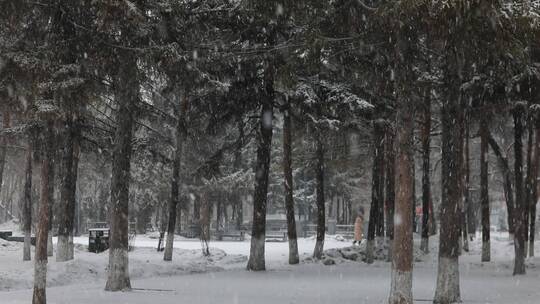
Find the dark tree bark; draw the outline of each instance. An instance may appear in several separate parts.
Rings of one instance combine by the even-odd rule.
[[[224,205],[220,197],[216,202],[216,231],[222,231],[223,227]]]
[[[316,242],[313,255],[314,259],[321,259],[323,253],[325,234],[325,227],[326,229],[325,220],[326,217],[325,212],[324,172],[325,171],[324,164],[324,145],[321,130],[316,130],[316,166],[315,170],[316,180],[316,193],[317,215],[317,231]]]
[[[482,249],[481,262],[489,262],[491,258],[490,257],[490,210],[489,201],[488,178],[488,126],[486,120],[482,119],[480,123],[480,136],[481,140],[480,151],[480,190],[481,212],[482,234]]]
[[[381,125],[377,127],[380,128],[378,131],[379,132],[380,140],[377,144],[379,145],[377,149],[378,149],[377,161],[379,162],[378,167],[380,170],[378,173],[378,185],[377,189],[378,193],[378,206],[377,210],[378,214],[377,219],[377,226],[376,235],[379,241],[383,241],[385,236],[385,199],[384,195],[385,177],[385,170],[384,172],[385,164],[385,130],[387,122],[385,121],[380,121]]]
[[[51,197],[49,184],[54,182],[49,179],[50,175],[49,170],[51,169],[54,157],[53,132],[53,122],[49,121],[44,131],[43,150],[43,154],[41,168],[41,192],[38,217],[38,223],[36,237],[35,267],[34,270],[34,286],[32,304],[46,304],[46,286],[47,264],[48,257],[47,254],[47,248],[49,225],[49,211],[50,204],[49,200]]]
[[[534,155],[533,157],[534,147],[534,132],[535,130],[533,116],[534,115],[530,114],[527,120],[527,174],[525,178],[525,198],[527,211],[526,209],[525,214],[525,256],[529,252],[528,248],[529,242],[529,225],[534,226],[534,218],[531,213],[532,206],[536,203],[535,191],[534,186],[535,182]]]
[[[460,220],[460,244],[462,250],[468,252],[469,248],[467,234],[467,228],[466,230],[467,223],[466,216],[467,218],[466,205],[466,191],[469,191],[466,187],[466,181],[465,181],[467,173],[466,171],[465,156],[464,152],[465,150],[465,140],[467,124],[468,122],[466,116],[465,110],[462,110],[460,117],[460,161],[460,189],[459,189],[461,198],[459,206],[460,211],[461,215]],[[462,102],[462,108],[465,109],[466,108],[466,104]]]
[[[233,194],[234,206],[234,215],[236,222],[236,230],[242,230],[243,228],[244,215],[243,212],[243,191],[238,190]],[[234,166],[236,170],[240,170],[242,165],[242,149],[244,141],[245,136],[244,131],[244,124],[241,116],[236,119],[238,120],[237,125],[240,140],[238,145],[235,151],[234,160]]]
[[[79,236],[80,223],[76,215],[80,212],[78,209],[79,205],[76,199],[76,193],[78,177],[78,172],[80,156],[81,145],[80,122],[76,122],[76,134],[75,134],[73,151],[74,155],[73,157],[72,178],[72,187],[70,196],[71,200],[69,214],[72,219],[69,229],[70,233],[69,242],[69,258],[72,260],[74,257],[74,248],[73,239],[74,235]]]
[[[122,54],[124,61],[120,66],[115,79],[115,96],[118,106],[116,120],[117,124],[113,152],[111,188],[110,239],[108,277],[105,289],[110,291],[131,290],[128,263],[128,235],[129,229],[128,220],[130,173],[130,164],[132,152],[132,134],[135,121],[139,90],[137,63],[135,56],[127,51]]]
[[[208,190],[203,190],[203,193],[201,195],[201,204],[200,208],[201,208],[199,224],[200,222],[200,238],[202,246],[202,252],[204,256],[209,256],[210,254],[208,243],[210,239],[210,220],[211,216],[209,199],[209,195],[206,191]]]
[[[529,236],[529,226],[531,221],[530,216],[530,209],[532,205],[533,201],[533,184],[532,175],[533,173],[532,168],[533,156],[532,156],[534,141],[534,127],[532,117],[527,117],[527,139],[526,162],[525,191],[525,203],[526,207],[525,216],[525,226],[524,230],[525,238],[525,255],[526,257],[528,252]]]
[[[25,181],[24,186],[24,199],[22,211],[23,219],[24,242],[23,255],[23,261],[31,261],[31,239],[32,217],[32,191],[33,157],[33,145],[32,147],[33,136],[29,135],[26,154]]]
[[[535,136],[534,153],[534,157],[532,171],[532,196],[530,208],[530,220],[529,253],[530,258],[535,256],[534,244],[535,238],[536,209],[536,205],[538,200],[538,172],[540,164],[540,155],[539,157],[540,149],[540,120],[537,116],[535,123]]]
[[[505,196],[507,208],[507,217],[509,232],[512,236],[514,233],[514,228],[515,224],[514,211],[515,207],[514,200],[514,194],[512,186],[512,175],[508,161],[507,157],[504,156],[501,149],[493,137],[488,133],[489,138],[488,139],[489,144],[497,158],[499,166],[502,172],[504,181],[503,185],[503,189]]]
[[[53,213],[54,203],[55,183],[56,167],[55,169],[56,163],[56,153],[57,147],[56,140],[56,136],[53,131],[53,139],[51,140],[52,148],[54,152],[49,161],[49,170],[48,181],[49,179],[48,188],[49,186],[48,192],[49,196],[48,200],[49,206],[48,236],[47,241],[47,256],[52,257],[54,249],[53,248],[52,232],[53,226]]]
[[[283,169],[284,173],[285,205],[287,220],[287,224],[289,248],[289,264],[299,264],[299,257],[297,241],[297,234],[295,216],[294,201],[293,194],[294,190],[293,183],[292,160],[292,126],[290,112],[289,114],[290,108],[287,108],[283,114]]]
[[[465,152],[464,150],[465,156],[465,192],[464,195],[466,196],[464,197],[467,215],[466,222],[467,227],[466,227],[469,238],[472,242],[476,231],[475,210],[473,203],[471,199],[470,190],[470,151],[469,147],[470,139],[470,124],[468,119],[465,131],[465,145],[464,143]]]
[[[0,193],[2,193],[3,183],[4,170],[6,161],[7,149],[8,141],[7,136],[4,136],[0,137]],[[10,124],[11,119],[10,118],[10,114],[8,110],[4,110],[3,113],[3,129],[6,129],[10,128]]]
[[[431,121],[431,101],[430,94],[428,91],[425,96],[423,105],[424,113],[421,133],[422,149],[422,215],[421,250],[425,253],[429,253],[429,240],[430,232],[429,234],[430,208],[431,195],[430,176],[430,143]]]
[[[167,237],[164,255],[164,261],[172,261],[174,235],[176,230],[177,208],[180,199],[179,194],[180,180],[181,160],[183,153],[183,146],[186,135],[186,118],[188,106],[188,97],[186,92],[179,106],[177,120],[178,118],[176,129],[176,144],[173,162],[173,168],[171,184],[171,195],[169,203],[169,216],[167,230]]]
[[[73,115],[69,114],[64,123],[62,157],[62,179],[60,192],[59,213],[59,226],[56,262],[61,262],[73,259],[73,244],[72,240],[73,236],[74,221],[75,213],[76,187],[78,172],[79,134],[79,123],[73,119]]]
[[[386,129],[385,148],[386,161],[385,162],[386,168],[385,181],[387,216],[387,223],[386,227],[387,229],[386,233],[389,241],[389,248],[388,257],[389,261],[392,257],[392,253],[394,236],[394,224],[395,202],[395,167],[396,159],[395,161],[394,134],[395,130],[392,124],[388,124]]]
[[[523,146],[522,139],[524,128],[523,124],[524,114],[524,105],[518,104],[514,109],[513,113],[514,119],[514,161],[515,183],[515,194],[514,225],[515,240],[514,241],[515,252],[514,275],[518,275],[525,274],[526,270],[525,269],[525,219],[527,207],[524,195],[525,195],[523,184]]]
[[[265,244],[266,214],[268,185],[272,138],[273,102],[274,97],[273,82],[273,69],[269,66],[265,72],[266,86],[263,95],[263,99],[261,112],[259,120],[259,133],[257,137],[258,144],[257,151],[257,158],[255,172],[255,183],[253,200],[253,218],[250,253],[247,268],[248,270],[257,271],[265,270]]]
[[[460,165],[459,163],[461,159],[459,146],[461,141],[459,121],[456,117],[459,117],[461,109],[458,102],[459,86],[452,85],[450,89],[449,96],[443,102],[441,113],[442,125],[442,200],[441,205],[440,228],[439,257],[437,283],[435,292],[434,303],[455,303],[460,302],[459,267],[458,265],[459,253],[460,216],[459,209],[459,203],[461,199],[459,191],[455,191],[460,188]]]
[[[413,222],[409,220],[414,214],[414,198],[413,193],[414,181],[414,175],[413,171],[414,163],[414,112],[413,101],[404,98],[398,101],[397,116],[397,150],[396,181],[397,191],[395,211],[396,224],[394,228],[394,242],[393,247],[391,288],[389,302],[391,304],[404,304],[413,302],[412,293],[413,244]]]
[[[372,172],[372,197],[368,227],[366,255],[366,263],[373,263],[374,256],[375,238],[376,234],[379,237],[384,235],[384,218],[381,218],[381,204],[384,211],[384,128],[385,122],[381,120],[374,121],[373,136],[374,152]]]

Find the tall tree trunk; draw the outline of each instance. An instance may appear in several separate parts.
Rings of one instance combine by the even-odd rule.
[[[285,205],[287,220],[287,224],[289,248],[289,264],[299,264],[299,257],[297,239],[297,234],[295,216],[294,201],[293,194],[294,190],[293,183],[292,160],[292,126],[290,112],[290,106],[284,111],[283,134],[283,161],[284,179],[285,201]]]
[[[471,200],[470,187],[470,151],[469,147],[470,141],[469,139],[470,135],[470,128],[469,117],[467,117],[467,123],[465,131],[465,146],[464,144],[465,152],[464,150],[465,158],[465,195],[465,202],[467,215],[466,220],[466,228],[468,235],[469,239],[472,241],[474,237],[476,229],[475,220],[475,214],[473,205],[473,201]]]
[[[540,164],[540,155],[539,157],[540,149],[540,120],[537,116],[535,123],[535,132],[534,157],[532,171],[532,196],[530,208],[530,217],[529,256],[534,258],[535,254],[534,246],[535,236],[536,212],[536,206],[538,199],[538,172]]]
[[[267,199],[270,164],[273,122],[273,101],[274,97],[273,84],[273,69],[270,65],[265,72],[266,84],[259,121],[259,133],[257,137],[258,142],[257,153],[257,158],[255,172],[255,183],[253,200],[253,215],[250,254],[247,266],[247,270],[258,271],[265,270],[265,245],[266,215]]]
[[[385,220],[379,216],[381,216],[380,210],[380,206],[384,204],[384,128],[385,122],[382,120],[378,120],[374,121],[373,136],[374,152],[372,172],[372,189],[370,213],[369,220],[366,253],[366,263],[373,263],[375,242],[375,235],[379,236],[381,227],[379,223]],[[384,223],[382,227],[384,228]]]
[[[431,121],[431,103],[430,92],[425,92],[426,96],[424,98],[424,106],[423,104],[424,113],[421,137],[422,143],[422,216],[421,249],[426,255],[429,251],[429,231],[430,209],[431,192],[430,181],[430,143]]]
[[[219,196],[216,202],[216,231],[222,231],[223,227],[224,229],[223,222],[223,213],[224,205],[221,196]]]
[[[137,67],[137,61],[134,56],[126,51],[122,56],[126,59],[120,66],[115,82],[116,89],[115,98],[118,104],[116,121],[117,125],[113,153],[111,188],[110,241],[109,256],[108,277],[105,289],[109,291],[117,291],[131,289],[129,274],[128,249],[128,240],[129,228],[128,221],[129,199],[130,169],[130,163],[132,152],[132,134],[135,121],[139,90]]]
[[[72,260],[74,259],[74,246],[73,239],[74,235],[79,235],[80,223],[78,216],[81,212],[79,210],[80,206],[76,199],[76,195],[78,176],[78,167],[80,156],[80,144],[81,140],[80,127],[80,123],[78,120],[76,123],[76,131],[74,140],[73,155],[72,179],[69,208],[69,218],[70,218],[68,230],[70,231],[69,238],[68,246],[69,252],[69,259]]]
[[[24,200],[22,213],[23,215],[24,247],[23,248],[23,261],[31,261],[31,239],[32,217],[32,192],[33,158],[33,148],[32,144],[33,140],[33,136],[29,135],[26,154],[25,181],[24,188]]]
[[[210,239],[210,220],[211,216],[208,190],[204,189],[201,196],[200,217],[199,221],[200,225],[200,238],[202,246],[202,252],[204,256],[209,256],[210,254],[208,243]]]
[[[515,238],[514,242],[515,252],[514,275],[518,275],[525,274],[525,227],[526,206],[526,202],[524,197],[523,176],[523,146],[522,139],[524,128],[523,124],[524,114],[524,105],[518,104],[514,109],[513,113],[514,119],[514,154],[515,188],[516,196],[514,214],[514,228]]]
[[[467,120],[465,111],[461,111],[460,121],[460,188],[460,194],[461,198],[459,207],[461,215],[460,220],[460,244],[462,251],[468,252],[469,250],[466,225],[467,223],[466,216],[467,218],[466,205],[466,191],[468,191],[465,180],[467,175],[465,161],[465,153],[464,155],[465,147],[464,148],[465,142],[466,131],[468,120]],[[467,105],[462,103],[462,107],[465,108]]]
[[[526,162],[525,190],[525,227],[524,235],[525,233],[525,256],[527,256],[528,250],[529,234],[530,212],[530,206],[532,205],[533,195],[532,164],[533,159],[532,155],[534,142],[534,130],[533,121],[531,115],[527,118],[527,139]]]
[[[391,288],[389,300],[389,304],[413,304],[412,289],[413,247],[413,222],[409,220],[414,216],[414,199],[413,195],[414,179],[413,169],[414,165],[414,137],[413,133],[414,129],[414,107],[411,100],[403,98],[397,103],[397,150],[396,181],[397,191],[395,211],[396,224],[394,228],[394,248],[392,260]]]
[[[72,241],[75,212],[76,186],[78,166],[78,156],[79,150],[78,146],[79,138],[78,122],[74,121],[72,114],[68,114],[69,116],[65,119],[63,132],[62,165],[62,177],[60,193],[59,220],[57,251],[56,261],[61,262],[73,259],[73,246]]]
[[[176,231],[177,207],[179,200],[180,174],[181,166],[181,159],[183,152],[183,146],[185,138],[186,122],[186,118],[188,106],[188,96],[186,92],[179,107],[177,120],[176,133],[176,147],[173,162],[173,169],[171,185],[171,195],[169,205],[169,214],[166,244],[164,254],[164,261],[172,261],[173,248],[175,229]]]
[[[243,148],[245,134],[244,133],[244,125],[243,120],[240,115],[237,119],[237,126],[240,140],[238,145],[235,151],[234,158],[234,167],[236,170],[240,170],[242,166],[242,146]],[[233,197],[235,206],[234,211],[234,215],[236,222],[236,230],[242,230],[243,226],[244,217],[243,210],[243,191],[237,190]]]
[[[48,236],[47,243],[47,256],[52,257],[54,252],[52,236],[53,232],[53,208],[54,204],[55,182],[55,176],[56,170],[55,166],[56,160],[56,151],[57,147],[56,142],[56,137],[53,132],[52,148],[54,152],[50,159],[49,164],[49,174],[48,178],[49,182],[48,184],[49,190],[48,188],[49,200],[48,198],[49,206]]]
[[[527,175],[525,181],[525,194],[526,206],[527,210],[525,211],[526,215],[525,217],[526,219],[525,226],[526,224],[525,235],[525,256],[531,250],[528,248],[529,242],[529,227],[534,227],[534,222],[536,215],[533,216],[531,212],[533,207],[536,203],[536,196],[535,198],[536,191],[534,187],[536,183],[535,180],[536,176],[535,169],[535,161],[533,153],[535,150],[534,146],[535,144],[534,136],[535,128],[535,123],[534,118],[532,113],[530,113],[527,122]]]
[[[395,151],[394,144],[395,138],[394,134],[395,130],[391,123],[389,123],[386,128],[385,151],[386,159],[385,163],[386,167],[385,181],[386,180],[385,186],[386,194],[387,214],[386,219],[387,217],[387,231],[386,231],[389,242],[388,251],[388,261],[391,261],[392,257],[394,234],[394,224],[395,202]]]
[[[489,262],[491,258],[490,257],[490,209],[489,202],[488,179],[488,129],[487,120],[483,117],[480,123],[480,135],[481,139],[480,152],[480,192],[481,210],[482,232],[482,249],[481,262]]]
[[[6,160],[8,141],[7,136],[2,136],[0,139],[0,193],[2,193],[4,172]],[[10,128],[10,114],[8,110],[4,110],[3,113],[3,129],[7,129]]]
[[[317,231],[316,242],[313,255],[314,259],[321,259],[323,254],[325,234],[326,222],[325,205],[324,182],[324,145],[321,130],[316,130],[316,166],[315,170],[316,180],[316,193],[317,215]]]
[[[377,167],[381,169],[378,173],[378,188],[377,188],[379,200],[378,208],[377,225],[376,237],[378,238],[378,245],[381,245],[384,239],[385,235],[385,200],[384,196],[385,174],[384,167],[385,169],[385,130],[387,122],[382,120],[381,120],[378,132],[380,137],[380,142],[376,143],[380,146],[377,149],[379,150],[377,159],[379,163]]]
[[[46,304],[46,286],[47,264],[47,246],[49,226],[49,211],[50,204],[49,200],[51,197],[49,183],[54,183],[50,179],[50,170],[54,161],[53,134],[53,122],[49,121],[44,132],[43,157],[41,167],[41,191],[36,238],[36,243],[35,262],[34,275],[33,304]]]
[[[489,144],[497,158],[499,166],[502,172],[504,181],[503,184],[503,189],[505,196],[507,208],[507,218],[510,236],[514,234],[515,220],[514,216],[515,210],[514,195],[512,185],[512,175],[508,161],[507,157],[504,156],[501,149],[493,137],[488,133],[489,138],[488,139]]]
[[[442,200],[441,204],[440,229],[439,256],[437,281],[434,302],[443,304],[460,302],[459,267],[458,263],[459,255],[459,243],[460,223],[459,202],[461,198],[458,190],[460,185],[460,151],[459,147],[461,139],[459,129],[459,123],[458,118],[461,110],[458,102],[459,88],[454,85],[450,89],[450,94],[443,102],[441,113],[442,123],[442,170],[441,174],[442,184]]]

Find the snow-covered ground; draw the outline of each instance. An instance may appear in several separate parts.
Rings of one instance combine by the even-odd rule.
[[[202,256],[199,242],[178,238],[175,243],[175,254],[172,262],[162,262],[162,254],[155,251],[157,240],[149,236],[138,236],[135,243],[136,249],[130,253],[130,271],[134,290],[130,292],[110,293],[103,290],[106,277],[107,253],[98,254],[88,253],[84,245],[77,245],[75,260],[65,263],[56,263],[53,257],[49,263],[48,288],[48,303],[134,303],[263,303],[384,303],[389,291],[390,277],[390,264],[381,260],[369,266],[361,261],[363,247],[347,248],[350,244],[328,235],[325,245],[328,255],[336,264],[328,266],[310,260],[309,256],[315,243],[313,239],[299,239],[299,246],[302,257],[302,265],[292,266],[287,265],[288,243],[266,243],[267,271],[257,273],[244,271],[249,251],[249,242],[211,242],[212,256],[208,258]],[[511,276],[513,264],[513,247],[505,234],[493,234],[492,239],[492,263],[480,263],[480,238],[471,243],[471,252],[463,255],[460,259],[461,290],[464,303],[539,303],[540,295],[540,258],[527,259],[528,272],[525,276],[515,277]],[[0,241],[0,303],[30,303],[31,294],[33,262],[22,262],[22,247],[20,243]],[[417,255],[414,272],[414,296],[418,303],[430,302],[433,296],[437,270],[437,240],[435,236],[431,241],[431,252],[428,256]],[[87,237],[76,238],[76,243],[87,244]],[[357,262],[350,259],[355,254],[360,257]],[[343,258],[344,253],[349,259]]]

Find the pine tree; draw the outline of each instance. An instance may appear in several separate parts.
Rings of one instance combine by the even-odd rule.
[[[482,119],[480,123],[480,129],[479,131],[481,139],[480,158],[480,189],[481,202],[482,238],[482,254],[481,258],[482,262],[488,262],[491,260],[490,233],[490,208],[489,203],[488,180],[488,125],[486,119]]]
[[[290,103],[287,102],[286,108],[283,112],[283,162],[285,197],[285,206],[287,218],[287,228],[289,247],[289,264],[299,264],[299,257],[297,239],[297,232],[295,215],[294,196],[292,161],[292,126],[290,108]]]
[[[514,275],[518,275],[525,274],[525,239],[526,211],[525,192],[523,182],[523,146],[522,139],[524,128],[523,124],[524,114],[524,105],[518,103],[513,110],[514,124],[514,163],[515,185],[515,207],[513,217],[514,215],[514,227],[515,239],[514,244],[515,250]]]
[[[167,232],[167,237],[164,255],[164,261],[171,261],[172,259],[174,236],[176,228],[177,208],[179,201],[179,195],[181,162],[181,158],[184,153],[184,143],[186,136],[186,117],[189,105],[188,96],[188,92],[185,92],[178,110],[178,120],[176,128],[176,144],[173,162],[173,170],[171,186],[171,196],[169,204],[169,216]]]
[[[425,253],[429,253],[429,240],[430,230],[429,226],[430,218],[431,187],[430,178],[430,144],[431,122],[431,100],[430,96],[431,92],[426,92],[425,94],[423,106],[424,114],[423,119],[421,140],[422,142],[422,228],[421,235],[422,239],[421,244],[421,250]]]
[[[110,240],[108,278],[105,290],[116,291],[131,289],[129,274],[128,253],[128,219],[130,172],[130,164],[132,152],[132,134],[137,112],[137,103],[139,99],[139,89],[137,65],[136,57],[128,51],[119,51],[118,57],[124,59],[115,76],[115,98],[118,104],[116,121],[118,125],[116,130],[113,154],[111,188]]]
[[[35,260],[34,277],[33,304],[46,304],[46,296],[47,256],[47,244],[48,240],[50,203],[49,201],[51,197],[49,184],[55,181],[48,179],[51,177],[50,172],[54,162],[54,123],[52,119],[48,117],[43,135],[43,152],[40,177],[41,177],[41,195],[38,216],[38,222],[36,236],[36,245]]]
[[[374,153],[372,175],[372,198],[369,217],[368,232],[367,236],[366,259],[366,263],[372,263],[374,258],[375,240],[375,236],[380,234],[380,226],[384,227],[384,218],[381,218],[380,206],[384,206],[384,135],[385,121],[381,120],[376,120],[373,125],[373,148]]]

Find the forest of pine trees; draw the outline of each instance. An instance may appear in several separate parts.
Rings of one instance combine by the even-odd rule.
[[[285,214],[289,264],[301,263],[297,241],[302,235],[300,225],[313,225],[312,260],[325,258],[325,239],[331,222],[352,226],[358,214],[365,216],[366,263],[373,263],[379,250],[386,250],[391,269],[389,304],[413,303],[414,230],[419,234],[421,250],[427,255],[431,236],[438,234],[438,268],[433,303],[461,302],[459,261],[478,232],[481,242],[481,262],[491,262],[490,231],[495,207],[512,238],[515,250],[513,276],[527,273],[526,257],[534,257],[540,142],[540,7],[539,1],[379,1],[345,0],[326,1],[222,0],[192,1],[156,0],[33,1],[0,0],[0,223],[16,219],[25,236],[21,259],[35,261],[33,304],[46,303],[47,262],[63,263],[74,259],[74,236],[84,233],[88,222],[107,222],[111,230],[106,291],[131,290],[129,267],[130,232],[159,231],[165,261],[173,260],[175,235],[198,227],[206,255],[213,231],[243,230],[251,237],[247,270],[265,271],[265,238],[270,228],[267,214]],[[31,235],[35,235],[35,255],[31,256]],[[53,252],[53,234],[58,241]]]

